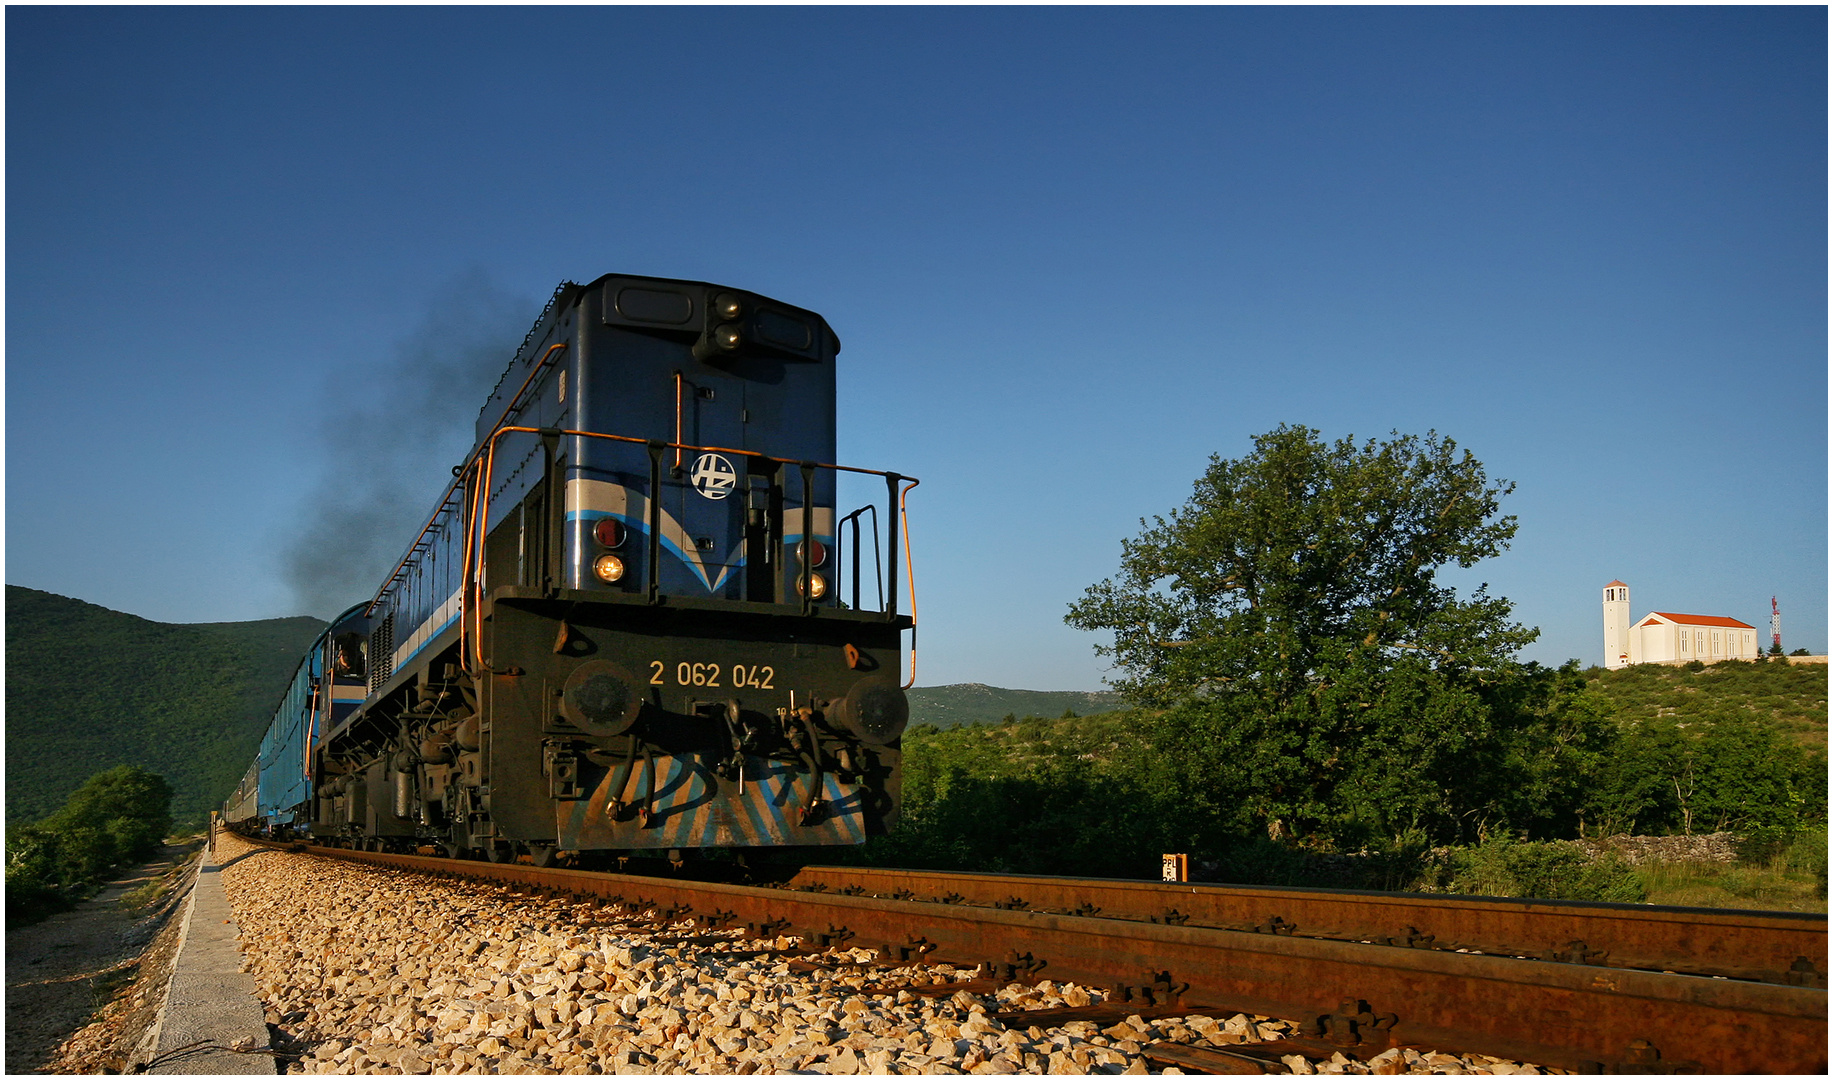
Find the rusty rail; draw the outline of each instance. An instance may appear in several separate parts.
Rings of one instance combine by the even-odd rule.
[[[1661,907],[1647,905],[1304,888],[941,872],[849,867],[807,867],[789,883],[791,888],[856,889],[882,896],[1023,907],[1193,926],[1452,951],[1469,951],[1606,967],[1663,971],[1826,988],[1827,917],[1823,914]]]
[[[930,959],[984,964],[990,974],[1067,980],[1112,988],[1133,1009],[1247,1012],[1294,1019],[1362,1054],[1387,1045],[1423,1045],[1585,1071],[1663,1071],[1823,1073],[1828,1062],[1825,989],[1304,937],[1054,912],[752,887],[316,848],[316,853],[438,874],[488,879],[657,908],[706,925],[748,925],[760,933],[792,932],[819,943],[876,948],[889,960]]]

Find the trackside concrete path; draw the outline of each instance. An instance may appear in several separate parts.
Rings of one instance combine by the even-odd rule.
[[[264,1052],[271,1041],[253,975],[242,971],[243,959],[238,943],[238,930],[220,875],[223,867],[215,853],[205,852],[187,906],[178,952],[161,1017],[153,1032],[149,1074],[246,1074],[275,1072],[274,1058]],[[241,857],[263,857],[259,851]]]

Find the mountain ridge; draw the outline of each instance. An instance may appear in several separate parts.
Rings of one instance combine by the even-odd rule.
[[[6,816],[11,821],[35,821],[53,813],[86,778],[119,764],[138,764],[165,777],[174,789],[173,815],[178,821],[199,821],[228,794],[254,757],[271,716],[304,651],[325,624],[313,616],[206,623],[163,623],[39,589],[6,585]],[[999,722],[1005,717],[1092,715],[1124,707],[1119,695],[1109,691],[1044,691],[1001,688],[982,683],[963,683],[909,690],[912,724],[946,728]]]
[[[976,682],[912,688],[908,692],[912,725],[930,724],[942,729],[970,724],[997,723],[1008,715],[1019,717],[1058,717],[1069,711],[1085,716],[1114,711],[1126,707],[1126,701],[1114,691],[1045,691],[1001,688]]]
[[[53,812],[86,778],[119,764],[138,764],[165,777],[174,789],[173,816],[178,821],[198,821],[230,791],[254,756],[271,715],[303,652],[325,624],[310,615],[241,622],[189,624],[162,623],[61,595],[10,584],[6,588],[6,813],[9,821],[35,821]]]

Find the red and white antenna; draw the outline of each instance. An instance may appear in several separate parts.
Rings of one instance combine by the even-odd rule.
[[[1781,620],[1776,598],[1772,595],[1772,616],[1770,622],[1772,636],[1773,650],[1779,654],[1781,650]]]

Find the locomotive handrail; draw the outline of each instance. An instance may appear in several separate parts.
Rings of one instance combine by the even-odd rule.
[[[553,356],[568,347],[568,343],[560,342],[551,346],[532,367],[528,375],[512,397],[493,429],[493,437],[476,448],[463,464],[454,469],[454,477],[431,516],[365,609],[365,617],[371,614],[393,584],[402,578],[402,572],[420,548],[421,543],[439,520],[444,509],[450,503],[456,490],[488,446],[493,444],[495,431],[504,430],[501,425],[517,407],[523,394],[541,372],[548,367]]]
[[[491,483],[498,440],[511,433],[606,439],[648,447],[653,456],[670,449],[730,454],[813,470],[823,469],[884,477],[891,496],[893,542],[889,549],[891,586],[886,615],[896,617],[896,533],[901,515],[907,578],[909,583],[912,627],[911,676],[903,688],[914,686],[916,604],[908,525],[907,496],[921,481],[895,472],[773,456],[756,451],[656,440],[575,429],[542,428],[524,425],[499,425],[474,455],[454,485],[475,477],[471,495],[472,512],[466,528],[464,561],[461,567],[460,656],[465,663],[476,662],[470,672],[486,670],[481,650],[481,582],[475,572],[488,522]],[[660,491],[652,489],[648,494],[651,591],[655,592],[655,567],[658,560],[659,533],[656,518],[660,505]],[[812,495],[804,494],[805,514],[812,515]],[[807,516],[804,533],[812,528],[812,516]],[[473,619],[479,620],[473,633]]]
[[[909,516],[906,503],[908,493],[921,483],[916,478],[903,478],[911,481],[899,494],[898,503],[902,523],[905,552],[905,562],[911,610],[911,635],[910,678],[901,688],[908,689],[913,688],[916,678],[917,605],[914,584],[914,567],[909,536]],[[894,554],[896,546],[894,541],[888,549]]]
[[[851,583],[853,587],[853,608],[857,611],[861,606],[862,586],[860,568],[863,545],[860,538],[862,534],[860,517],[870,510],[874,520],[874,568],[877,587],[877,600],[880,605],[884,605],[883,557],[878,545],[879,524],[876,503],[867,503],[840,519],[836,524],[836,565],[843,565],[845,553],[843,528],[851,524],[853,540]]]

